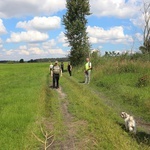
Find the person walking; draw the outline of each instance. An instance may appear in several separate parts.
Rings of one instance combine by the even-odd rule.
[[[59,86],[59,79],[61,75],[62,77],[62,72],[61,68],[58,63],[58,61],[55,61],[55,63],[52,70],[53,74],[52,73],[53,79],[53,88],[57,88],[58,90]]]
[[[69,61],[67,69],[69,73],[70,76],[72,76],[72,65],[70,63]]]
[[[85,84],[89,84],[90,82],[91,73],[92,67],[92,63],[91,63],[89,58],[86,58],[85,71],[84,69],[85,77]]]
[[[53,64],[51,63],[49,67],[50,73],[51,76],[52,74]]]

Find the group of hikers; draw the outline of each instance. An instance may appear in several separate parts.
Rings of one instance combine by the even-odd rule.
[[[58,89],[59,87],[59,79],[61,75],[62,77],[62,73],[64,72],[64,65],[62,61],[60,66],[58,62],[59,61],[55,61],[54,65],[51,63],[49,67],[51,76],[52,78],[53,83],[52,88],[54,88]],[[89,58],[86,58],[86,63],[84,69],[85,67],[84,72],[85,76],[85,80],[84,82],[85,84],[89,84],[90,83],[90,79],[92,67],[92,65]],[[72,76],[72,69],[73,69],[71,64],[70,63],[69,61],[67,67],[67,71],[68,71],[70,76]]]

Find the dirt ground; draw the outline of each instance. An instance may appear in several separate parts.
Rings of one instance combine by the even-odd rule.
[[[82,126],[86,126],[86,125],[85,121],[75,121],[74,118],[70,112],[69,114],[68,107],[69,101],[67,100],[67,96],[63,91],[61,87],[57,90],[59,96],[60,104],[60,110],[63,116],[63,121],[65,125],[66,129],[66,134],[62,135],[63,137],[61,138],[65,140],[59,141],[54,141],[52,145],[50,146],[48,150],[57,150],[55,149],[64,150],[75,150],[79,148],[80,147],[82,147],[82,143],[77,140],[76,136],[77,132],[81,125]]]

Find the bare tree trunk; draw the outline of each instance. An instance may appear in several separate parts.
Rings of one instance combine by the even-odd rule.
[[[150,53],[150,48],[149,50],[150,44],[150,3],[145,3],[143,0],[143,14],[145,23],[143,35],[143,44],[146,48],[148,53],[149,51]]]

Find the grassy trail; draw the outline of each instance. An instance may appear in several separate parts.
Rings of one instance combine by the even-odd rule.
[[[87,85],[80,84],[74,77],[70,77],[65,73],[61,79],[61,83],[62,89],[58,90],[57,91],[59,95],[60,105],[60,112],[62,115],[62,123],[65,130],[65,134],[63,134],[61,142],[56,140],[54,144],[58,149],[64,145],[63,149],[73,149],[71,150],[78,149],[82,149],[85,150],[90,149],[104,150],[102,149],[111,150],[139,150],[144,149],[146,150],[150,148],[148,144],[139,143],[138,139],[133,137],[123,129],[123,126],[119,118],[112,108],[105,105],[102,99],[98,94],[94,94]]]

